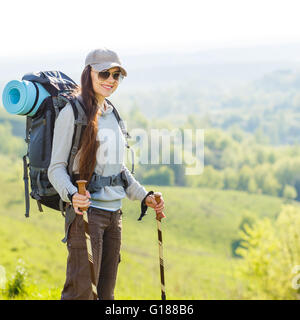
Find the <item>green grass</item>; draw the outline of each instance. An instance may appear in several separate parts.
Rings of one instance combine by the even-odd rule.
[[[163,220],[162,225],[167,299],[238,299],[241,284],[234,271],[240,260],[232,257],[231,242],[238,237],[238,228],[244,216],[249,214],[258,219],[267,216],[275,219],[280,210],[283,199],[264,195],[252,195],[244,192],[191,188],[145,186],[147,190],[161,191],[165,201],[165,213],[167,218]],[[0,216],[0,265],[5,267],[8,279],[13,275],[19,259],[24,261],[28,275],[26,281],[26,294],[15,298],[22,299],[60,299],[60,294],[65,278],[67,250],[64,244],[60,241],[64,235],[64,221],[59,212],[44,207],[45,213],[39,212],[35,201],[31,200],[31,218],[24,218],[25,204],[21,170],[11,175],[0,171],[1,201]],[[140,202],[123,199],[123,226],[121,258],[115,293],[115,299],[160,299],[160,287],[157,230],[154,211],[150,208],[142,221],[136,221],[140,213]],[[8,298],[2,293],[0,299]]]

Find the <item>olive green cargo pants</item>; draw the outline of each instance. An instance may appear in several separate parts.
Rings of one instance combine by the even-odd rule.
[[[91,239],[95,273],[98,295],[99,299],[104,300],[114,300],[114,291],[120,257],[122,222],[122,209],[113,212],[91,207],[89,207],[88,212],[89,228]],[[84,229],[83,220],[82,215],[77,215],[68,230],[67,244],[68,252],[66,279],[61,296],[62,300],[93,300],[90,270],[88,259]]]

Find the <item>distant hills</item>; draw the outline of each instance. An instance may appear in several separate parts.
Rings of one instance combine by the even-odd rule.
[[[176,126],[185,124],[189,115],[193,115],[196,125],[218,127],[228,131],[234,126],[253,134],[258,130],[268,136],[271,143],[278,144],[292,144],[300,140],[300,95],[297,91],[300,87],[300,44],[289,44],[291,45],[264,46],[245,48],[218,49],[185,53],[170,53],[134,55],[120,55],[122,61],[128,72],[128,77],[124,79],[117,91],[111,98],[118,108],[125,119],[129,119],[131,110],[138,108],[147,119],[154,119],[161,118]],[[19,58],[18,59],[0,58],[0,87],[1,97],[3,87],[9,80],[20,79],[22,75],[30,71],[49,70],[62,70],[79,84],[85,56],[81,53],[52,54],[48,56]],[[24,121],[19,118],[13,125],[13,132],[19,136],[18,126]],[[3,121],[4,111],[0,113],[0,121]]]

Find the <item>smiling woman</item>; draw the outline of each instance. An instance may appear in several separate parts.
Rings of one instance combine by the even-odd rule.
[[[142,215],[146,211],[148,206],[154,208],[157,214],[163,215],[164,203],[162,197],[160,202],[156,201],[152,191],[147,192],[133,176],[124,163],[124,155],[126,148],[126,142],[116,116],[116,109],[107,98],[117,89],[121,79],[127,75],[116,53],[106,48],[102,48],[90,52],[87,56],[84,69],[81,76],[81,87],[74,91],[74,100],[84,107],[87,122],[74,160],[73,171],[70,177],[66,169],[74,132],[74,116],[71,104],[67,104],[59,114],[55,122],[51,160],[48,170],[48,179],[60,195],[62,200],[71,204],[66,209],[65,237],[63,241],[67,243],[68,253],[66,280],[60,299],[72,299],[81,300],[97,298],[104,299],[114,299],[114,290],[120,257],[122,222],[122,199],[127,196],[130,200],[140,200]],[[79,179],[88,181],[86,194],[82,194],[74,184]],[[90,224],[88,239],[91,239],[87,246],[84,228],[86,222]],[[88,219],[84,215],[85,223],[83,223],[81,208],[88,208],[87,213]],[[90,261],[93,266],[95,276],[91,280]]]
[[[114,67],[107,70],[109,71],[104,71],[100,72],[92,68],[91,70],[91,74],[93,85],[93,89],[96,95],[97,101],[98,101],[98,105],[103,105],[104,99],[108,96],[112,94],[117,88],[120,82],[121,78],[121,71],[119,67]]]
[[[111,73],[116,73],[119,69],[124,77],[128,75],[124,67],[122,67],[121,62],[117,54],[113,51],[106,48],[94,50],[89,53],[86,58],[85,63],[86,66],[82,74],[82,81],[81,96],[87,111],[88,124],[83,135],[81,144],[82,148],[82,155],[80,158],[79,166],[80,178],[89,181],[92,175],[96,162],[96,153],[99,146],[99,141],[97,141],[96,137],[98,133],[98,123],[95,119],[95,115],[98,111],[99,107],[105,109],[104,101],[108,97],[116,90],[119,84],[120,75],[117,79],[111,76]]]

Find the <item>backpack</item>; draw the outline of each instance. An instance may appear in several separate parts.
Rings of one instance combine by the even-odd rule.
[[[28,167],[31,190],[30,196],[36,200],[40,212],[43,212],[42,205],[62,212],[63,217],[67,204],[61,198],[48,179],[47,171],[51,161],[52,145],[55,120],[68,102],[71,104],[74,114],[74,132],[68,162],[67,170],[72,182],[74,183],[72,170],[75,157],[78,151],[80,141],[85,128],[87,124],[86,111],[80,96],[78,98],[71,94],[78,86],[73,80],[63,73],[59,71],[43,71],[45,72],[29,73],[24,75],[22,79],[33,82],[33,84],[38,83],[46,89],[50,95],[43,100],[34,116],[26,116],[26,132],[25,141],[27,144],[27,152],[23,157],[23,167],[24,173],[23,177],[25,189],[25,201],[26,209],[25,216],[29,218],[30,204],[29,198]],[[113,108],[113,112],[125,137],[126,147],[130,148],[127,140],[130,136],[117,110],[107,98],[106,100]],[[134,174],[133,150],[131,148],[132,158],[132,173]]]

